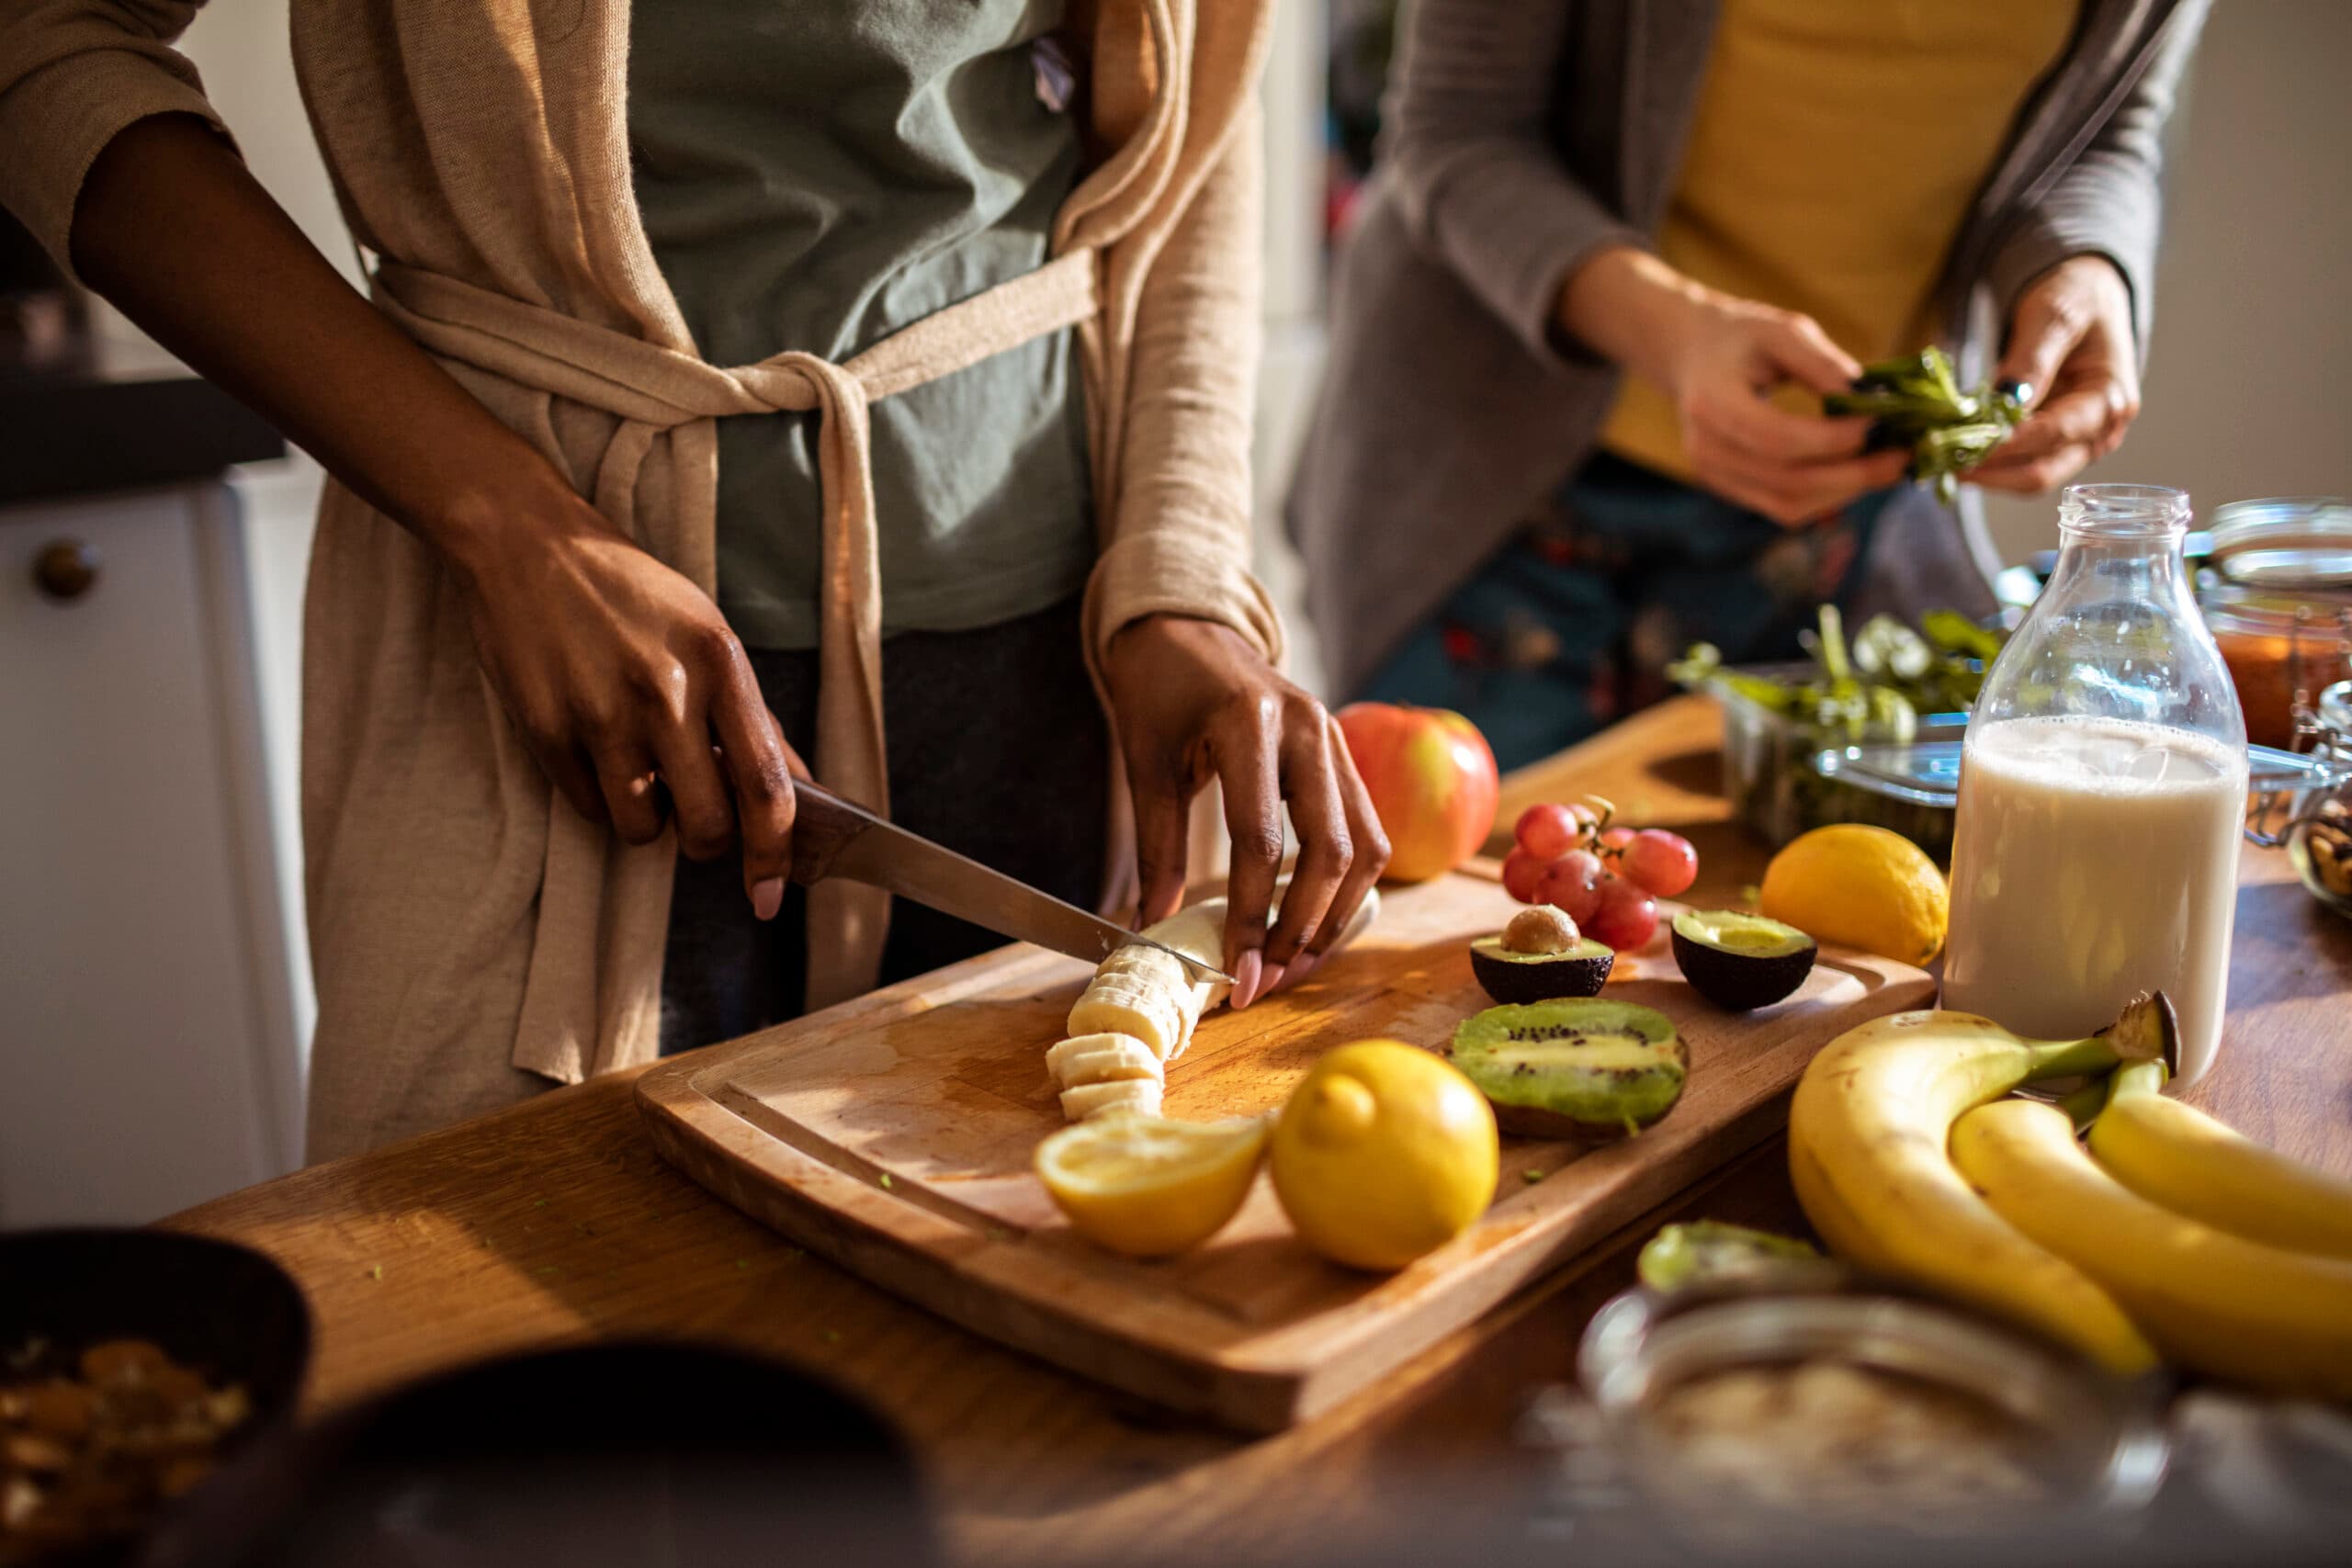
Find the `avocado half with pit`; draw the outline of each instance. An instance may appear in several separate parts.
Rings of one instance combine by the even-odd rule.
[[[1612,968],[1615,952],[1600,942],[1579,938],[1559,952],[1523,953],[1509,947],[1502,934],[1477,938],[1471,945],[1471,964],[1477,982],[1494,1001],[1504,1004],[1529,1003],[1565,998],[1590,998],[1600,993]]]
[[[1597,1142],[1629,1136],[1662,1118],[1679,1100],[1688,1076],[1688,1052],[1670,1019],[1650,1008],[1598,998],[1567,998],[1492,1008],[1467,1019],[1458,1027],[1448,1056],[1493,1105],[1501,1130],[1519,1135]]]
[[[1680,912],[1673,920],[1671,942],[1676,961],[1686,980],[1707,999],[1728,1010],[1744,1011],[1769,1006],[1792,995],[1806,979],[1819,953],[1815,939],[1792,926],[1758,915],[1729,911],[1691,911]]]

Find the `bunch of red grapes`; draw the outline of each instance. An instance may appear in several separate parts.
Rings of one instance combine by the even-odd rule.
[[[1503,863],[1502,882],[1512,897],[1531,905],[1549,904],[1565,911],[1585,935],[1621,953],[1638,950],[1649,942],[1659,920],[1655,898],[1674,897],[1687,890],[1695,879],[1699,861],[1690,841],[1670,831],[1610,826],[1611,811],[1603,801],[1599,810],[1585,805],[1537,804],[1524,810],[1515,826],[1516,846]]]

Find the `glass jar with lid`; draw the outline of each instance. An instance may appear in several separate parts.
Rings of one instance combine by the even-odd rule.
[[[2320,689],[2352,676],[2352,506],[2334,498],[2280,498],[2235,502],[2218,508],[2211,523],[2211,547],[2199,594],[2203,613],[2238,691],[2251,742],[2286,750],[2296,743],[2296,708],[2312,706]]]

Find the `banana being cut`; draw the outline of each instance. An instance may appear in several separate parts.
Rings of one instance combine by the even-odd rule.
[[[1069,1036],[1048,1049],[1046,1065],[1059,1089],[1065,1116],[1074,1122],[1114,1111],[1159,1112],[1166,1067],[1185,1051],[1202,1014],[1226,1001],[1229,987],[1221,981],[1195,980],[1183,964],[1159,947],[1138,942],[1121,947],[1104,960],[1067,1019]],[[1206,964],[1222,964],[1226,898],[1205,899],[1146,930],[1143,936]],[[1377,913],[1378,892],[1371,890],[1333,948],[1355,939]]]

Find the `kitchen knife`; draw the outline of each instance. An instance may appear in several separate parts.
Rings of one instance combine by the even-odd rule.
[[[1196,978],[1232,983],[1232,977],[1173,948],[1146,938],[904,829],[808,782],[795,780],[797,810],[792,837],[792,880],[804,886],[836,877],[870,885],[1011,938],[1097,963],[1121,946],[1138,942],[1171,953]]]

